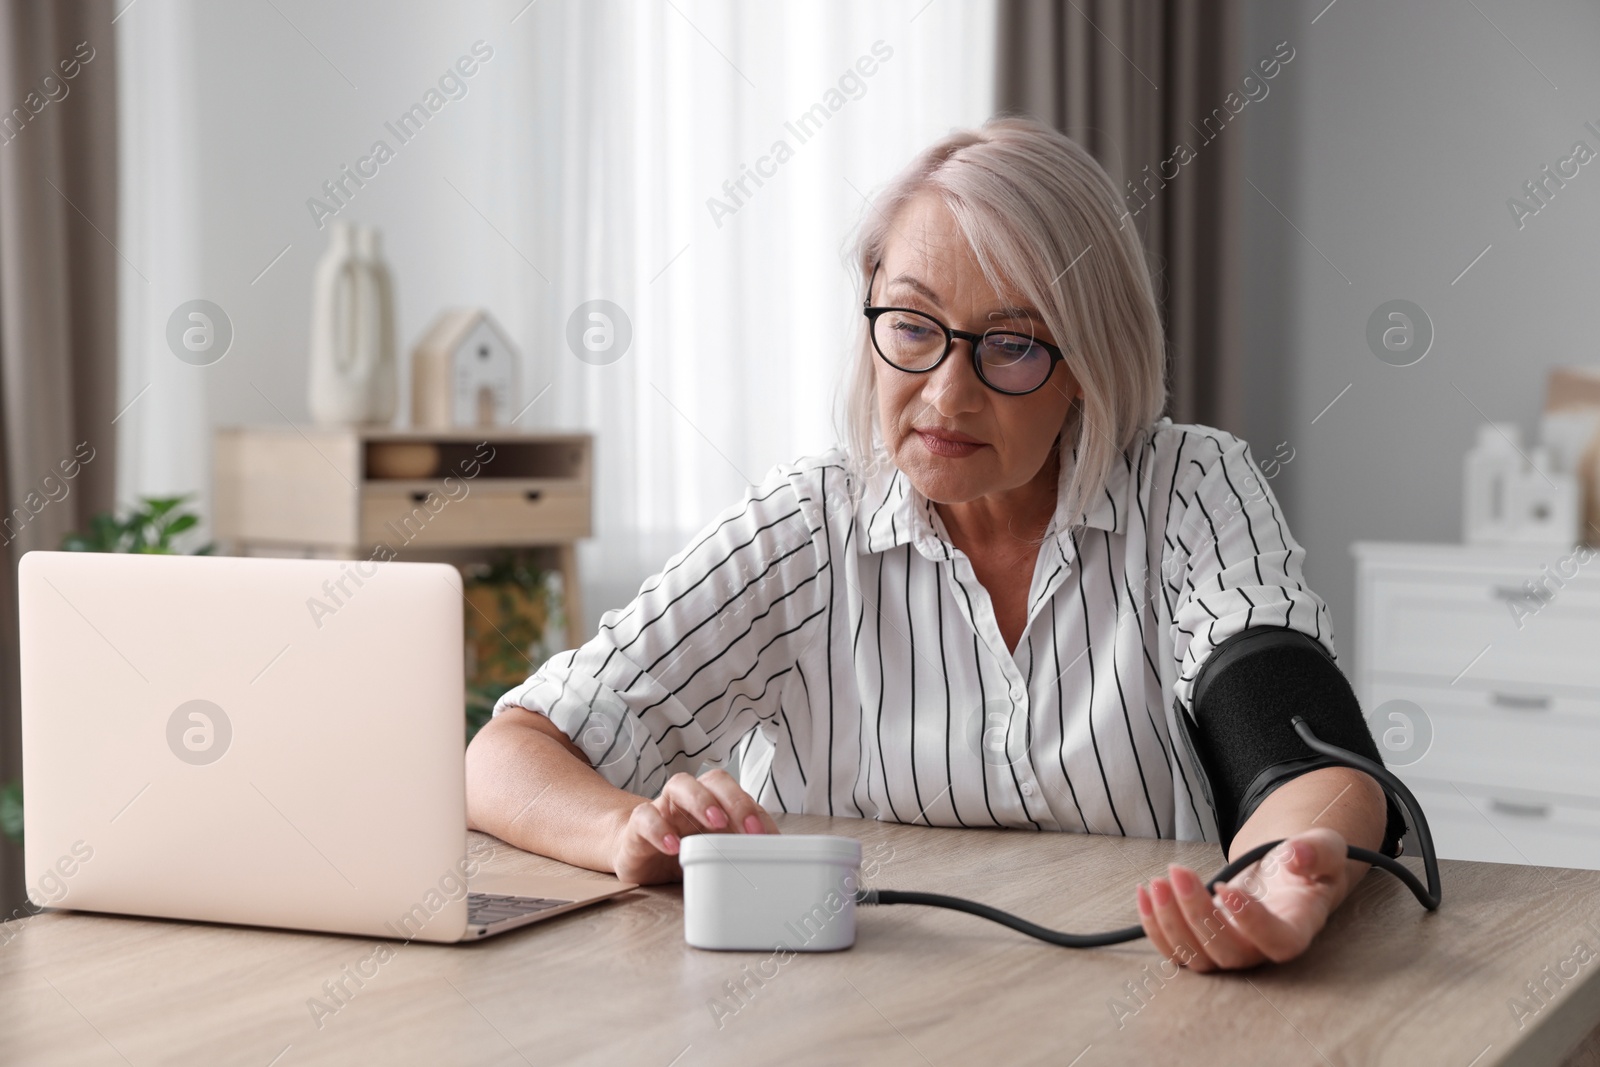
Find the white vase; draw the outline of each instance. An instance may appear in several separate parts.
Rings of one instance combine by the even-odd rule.
[[[387,425],[394,419],[398,406],[398,364],[392,275],[382,255],[380,231],[374,226],[356,228],[355,247],[358,260],[365,269],[370,282],[371,301],[369,314],[376,345],[376,361],[370,383],[368,421]]]
[[[1485,424],[1478,427],[1476,444],[1466,455],[1464,463],[1464,540],[1470,544],[1499,543],[1504,542],[1515,525],[1513,492],[1524,466],[1518,443],[1520,432],[1517,424]]]
[[[331,225],[330,244],[316,265],[313,280],[310,359],[309,406],[313,419],[320,424],[389,423],[397,406],[397,376],[394,342],[392,283],[378,253],[376,231],[358,229],[337,219]]]

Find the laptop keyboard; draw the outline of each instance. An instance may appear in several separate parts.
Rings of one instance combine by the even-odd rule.
[[[570,900],[504,895],[472,892],[468,894],[468,925],[490,925],[505,920],[520,917],[574,903]]]

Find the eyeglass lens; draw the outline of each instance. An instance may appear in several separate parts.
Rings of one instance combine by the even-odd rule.
[[[1041,386],[1053,368],[1050,352],[1025,333],[990,329],[977,346],[979,374],[988,385],[1003,392],[1028,392]],[[910,372],[927,371],[940,360],[946,350],[947,336],[943,327],[934,319],[912,311],[891,310],[879,315],[874,325],[873,339],[878,351],[894,366]]]

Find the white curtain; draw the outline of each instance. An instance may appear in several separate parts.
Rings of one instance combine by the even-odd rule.
[[[826,448],[834,442],[837,386],[862,299],[846,270],[845,247],[871,196],[923,146],[956,126],[979,124],[992,111],[995,16],[992,2],[898,2],[687,0],[640,2],[537,4],[525,15],[535,39],[527,69],[533,121],[507,132],[498,195],[517,207],[518,245],[546,280],[521,263],[507,265],[526,276],[526,332],[544,339],[527,362],[526,397],[549,387],[519,425],[587,428],[597,434],[597,537],[582,550],[588,629],[603,611],[629,601],[639,583],[773,464]],[[598,297],[617,303],[632,320],[632,345],[619,361],[598,367],[579,360],[565,343],[567,316],[581,303]],[[744,179],[748,168],[771,176]]]
[[[164,0],[141,11],[139,18],[117,18],[119,157],[119,349],[117,439],[117,500],[128,504],[143,494],[203,494],[209,478],[209,431],[203,374],[174,358],[164,339],[168,315],[181,303],[208,294],[201,280],[201,239],[199,129],[194,0]]]

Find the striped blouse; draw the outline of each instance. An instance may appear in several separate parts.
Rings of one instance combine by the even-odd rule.
[[[1301,629],[1333,652],[1327,608],[1301,577],[1303,556],[1246,444],[1223,431],[1163,419],[1137,434],[1080,525],[1059,504],[1036,559],[1022,639],[1010,650],[969,558],[952,544],[936,508],[890,463],[864,478],[859,494],[841,449],[776,467],[645,583],[630,605],[605,613],[592,640],[553,657],[497,703],[542,711],[569,736],[612,785],[652,797],[673,773],[736,764],[742,784],[768,810],[967,827],[1007,827],[1216,841],[1215,819],[1172,716],[1186,712],[1191,682],[1215,645],[1252,624]]]

